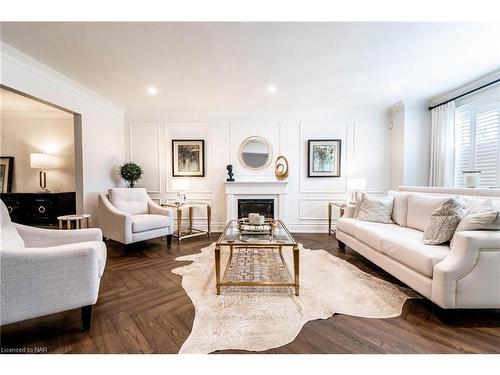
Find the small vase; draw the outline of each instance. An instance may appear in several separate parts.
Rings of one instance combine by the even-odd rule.
[[[469,188],[475,188],[479,186],[480,181],[481,171],[463,171],[464,181],[466,187]]]

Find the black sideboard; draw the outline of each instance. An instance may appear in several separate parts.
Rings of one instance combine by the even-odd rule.
[[[44,226],[57,224],[57,216],[72,214],[76,213],[76,192],[42,192],[40,193],[0,193],[0,198],[6,205],[12,221],[17,223],[29,225],[37,225]]]

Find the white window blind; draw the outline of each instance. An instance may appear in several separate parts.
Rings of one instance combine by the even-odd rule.
[[[469,170],[477,170],[481,171],[480,183],[479,187],[500,187],[500,97],[498,91],[493,91],[493,95],[482,96],[480,99],[472,100],[457,107],[455,117],[455,186],[464,186],[464,180],[462,172]]]

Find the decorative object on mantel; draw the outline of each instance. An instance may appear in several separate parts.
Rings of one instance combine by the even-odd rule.
[[[130,188],[134,188],[136,181],[140,180],[142,176],[143,172],[142,167],[141,167],[133,162],[126,162],[120,166],[119,170],[119,174],[122,179],[127,182],[128,182]]]
[[[240,147],[239,153],[239,157],[241,164],[245,167],[249,169],[256,170],[261,170],[267,167],[270,163],[272,159],[272,147],[270,143],[265,139],[261,137],[256,136],[252,136],[245,139],[242,143]]]
[[[467,188],[474,188],[478,187],[480,183],[481,171],[477,170],[471,170],[469,171],[463,171],[462,173],[464,177],[464,183]]]
[[[213,270],[215,243],[195,254],[176,258],[176,261],[192,262],[170,271],[182,277],[182,285],[195,307],[195,316],[192,330],[180,349],[180,353],[209,353],[217,350],[234,349],[253,351],[260,351],[282,346],[293,341],[307,321],[330,318],[335,314],[341,314],[369,318],[387,318],[400,316],[403,305],[408,298],[420,298],[416,293],[406,288],[398,286],[361,271],[355,266],[322,250],[311,250],[300,247],[301,297],[295,297],[291,288],[263,287],[224,287],[220,295],[206,285],[215,285],[215,274]],[[255,281],[270,277],[275,278],[286,277],[286,271],[282,266],[278,250],[262,249],[253,250],[256,270],[250,273],[251,281]],[[244,258],[249,252],[236,251],[231,266],[227,273],[230,280],[240,279],[243,274],[248,275],[248,269]],[[283,256],[287,264],[293,264],[292,251],[283,251]],[[225,265],[231,252],[222,250],[220,262]]]
[[[181,204],[185,204],[187,201],[187,195],[186,190],[187,192],[190,188],[190,180],[186,178],[173,178],[172,181],[171,186],[172,184],[172,190],[177,192],[177,198],[175,203],[180,205]]]
[[[229,163],[226,167],[226,170],[227,168],[229,178],[226,179],[227,182],[233,182],[235,181],[233,177],[234,175],[233,170],[233,166],[230,164]]]
[[[10,193],[12,188],[13,173],[13,169],[14,157],[10,156],[2,156],[0,159],[0,193]]]
[[[285,156],[281,155],[277,157],[275,164],[275,173],[276,177],[279,181],[283,181],[284,180],[288,177],[289,173],[289,165],[287,160]]]
[[[341,140],[337,139],[330,139],[328,140],[308,140],[308,177],[341,177]]]
[[[199,140],[172,140],[172,177],[205,177],[204,146],[204,139]]]
[[[30,167],[35,169],[39,169],[39,176],[40,192],[49,192],[49,189],[45,186],[47,186],[46,170],[53,168],[53,159],[51,155],[41,152],[37,153],[30,153]]]

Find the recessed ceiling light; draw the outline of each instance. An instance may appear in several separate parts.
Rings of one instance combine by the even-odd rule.
[[[157,94],[158,92],[157,88],[153,86],[149,86],[147,89],[147,91],[148,95],[153,96]]]
[[[276,94],[277,90],[277,87],[274,85],[268,85],[266,89],[267,93],[272,94],[272,95]]]
[[[400,88],[400,86],[396,84],[394,84],[390,86],[390,91],[395,92],[399,90]]]

